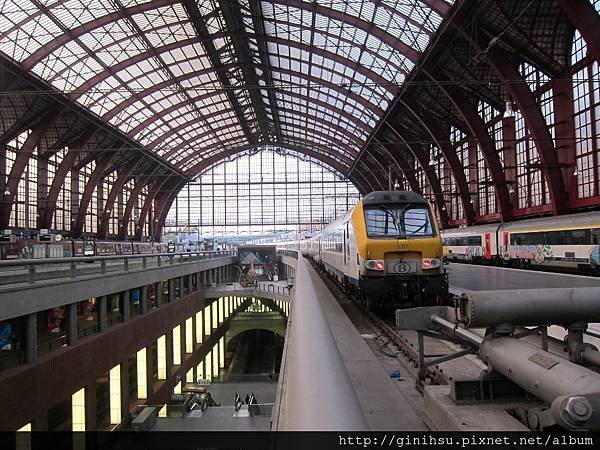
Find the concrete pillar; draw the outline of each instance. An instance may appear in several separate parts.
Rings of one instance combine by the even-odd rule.
[[[155,283],[155,299],[157,307],[161,305],[163,300],[162,299],[162,292],[161,288],[162,284],[160,281]]]
[[[26,316],[25,339],[25,363],[30,364],[36,361],[37,357],[37,313],[33,313]]]
[[[194,275],[190,274],[188,275],[187,276],[187,284],[188,288],[187,290],[187,294],[191,294],[194,292],[193,283],[193,276]]]
[[[186,292],[185,291],[185,276],[180,276],[179,279],[179,298],[183,298]]]
[[[121,293],[121,318],[122,322],[128,322],[131,316],[130,311],[130,290],[126,290]]]
[[[95,431],[96,429],[97,417],[96,382],[93,378],[90,382],[85,385],[85,417],[86,431]]]
[[[77,303],[74,303],[67,305],[66,310],[67,337],[67,343],[69,346],[73,346],[77,344],[78,340],[78,334],[77,311]]]
[[[102,296],[97,298],[97,319],[98,323],[97,324],[99,332],[103,332],[107,330],[108,325],[107,306],[107,296]]]
[[[140,314],[145,314],[148,310],[148,285],[141,286],[140,310]]]
[[[213,282],[213,275],[214,269],[209,269],[207,275],[207,280],[208,286],[212,286]]]
[[[168,282],[168,287],[169,291],[168,296],[168,300],[170,303],[174,302],[175,298],[175,286],[174,279],[169,279]]]
[[[171,375],[173,366],[173,331],[170,327],[168,331],[165,335],[166,347],[166,378],[169,379]]]
[[[149,398],[153,395],[154,391],[154,380],[153,376],[154,368],[154,358],[153,347],[151,343],[150,345],[146,345],[146,363],[147,385],[147,398]]]
[[[129,361],[127,359],[120,363],[120,372],[121,394],[121,412],[122,422],[129,414]]]
[[[208,281],[208,275],[207,271],[203,271],[202,274],[202,287],[205,288],[206,288]]]

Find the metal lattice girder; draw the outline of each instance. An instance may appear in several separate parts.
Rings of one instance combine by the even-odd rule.
[[[45,116],[41,117],[38,123],[34,126],[17,155],[8,177],[4,195],[4,202],[2,205],[2,214],[0,220],[0,226],[7,228],[9,223],[11,211],[17,196],[17,190],[23,174],[35,150],[39,144],[44,134],[48,128],[58,116],[62,113],[63,109],[62,105],[57,105],[49,110]]]
[[[431,187],[436,195],[434,199],[439,212],[442,227],[446,227],[449,220],[447,210],[444,206],[444,200],[441,194],[442,192],[440,181],[433,167],[429,165],[429,156],[421,148],[406,139],[411,135],[411,131],[399,127],[402,125],[391,124],[388,120],[384,123],[390,131],[399,139],[412,154],[421,166],[428,180]]]
[[[430,80],[436,84],[437,89],[441,90],[448,98],[461,115],[469,129],[472,136],[476,138],[485,159],[488,168],[495,186],[499,204],[499,212],[504,220],[509,220],[512,216],[512,205],[510,198],[503,168],[499,156],[492,139],[485,124],[477,112],[475,107],[467,100],[464,92],[455,87],[446,87],[440,84],[433,75],[424,70],[422,71]]]
[[[400,102],[405,108],[420,124],[423,129],[429,134],[436,146],[441,152],[452,173],[457,185],[468,225],[472,225],[475,220],[475,212],[473,204],[471,200],[465,172],[459,160],[455,149],[450,145],[449,138],[449,129],[448,136],[442,135],[439,125],[434,123],[433,120],[422,111],[418,113],[408,103],[401,100]]]
[[[231,104],[238,117],[240,124],[248,140],[252,144],[258,143],[256,137],[252,130],[248,127],[246,117],[235,93],[233,86],[226,70],[208,30],[204,19],[198,7],[197,3],[193,0],[183,0],[182,2],[203,44],[222,85]]]
[[[589,0],[557,0],[564,14],[568,17],[571,22],[579,31],[583,37],[590,53],[597,62],[600,63],[600,18],[594,7],[590,4]]]

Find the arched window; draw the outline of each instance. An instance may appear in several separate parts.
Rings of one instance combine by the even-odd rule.
[[[352,207],[359,198],[358,190],[346,179],[333,169],[310,157],[294,152],[277,148],[266,148],[259,152],[244,153],[235,158],[219,162],[185,187],[177,197],[166,218],[165,233],[176,232],[199,233],[203,235],[251,234],[264,234],[287,231],[292,232],[315,231]]]
[[[599,195],[598,174],[599,169],[598,154],[600,147],[600,76],[598,63],[587,56],[587,48],[584,40],[578,31],[575,31],[571,53],[574,112],[575,147],[577,198],[584,198]],[[600,8],[600,0],[592,2],[598,11]]]

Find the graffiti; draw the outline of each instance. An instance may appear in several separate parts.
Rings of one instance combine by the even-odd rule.
[[[547,259],[553,257],[553,252],[551,246],[546,244],[540,244],[536,245],[514,245],[510,247],[510,257],[514,259],[519,259],[534,260],[537,264],[541,264]]]
[[[470,246],[466,248],[466,256],[469,258],[473,259],[483,257],[483,247],[479,246]]]
[[[592,266],[600,266],[600,245],[595,245],[589,255],[590,262]]]

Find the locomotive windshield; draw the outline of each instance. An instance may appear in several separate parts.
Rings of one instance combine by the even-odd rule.
[[[382,205],[372,206],[365,209],[365,214],[368,237],[375,238],[402,238],[434,236],[434,229],[430,215],[429,210],[426,206],[418,205],[404,204],[392,205]]]

